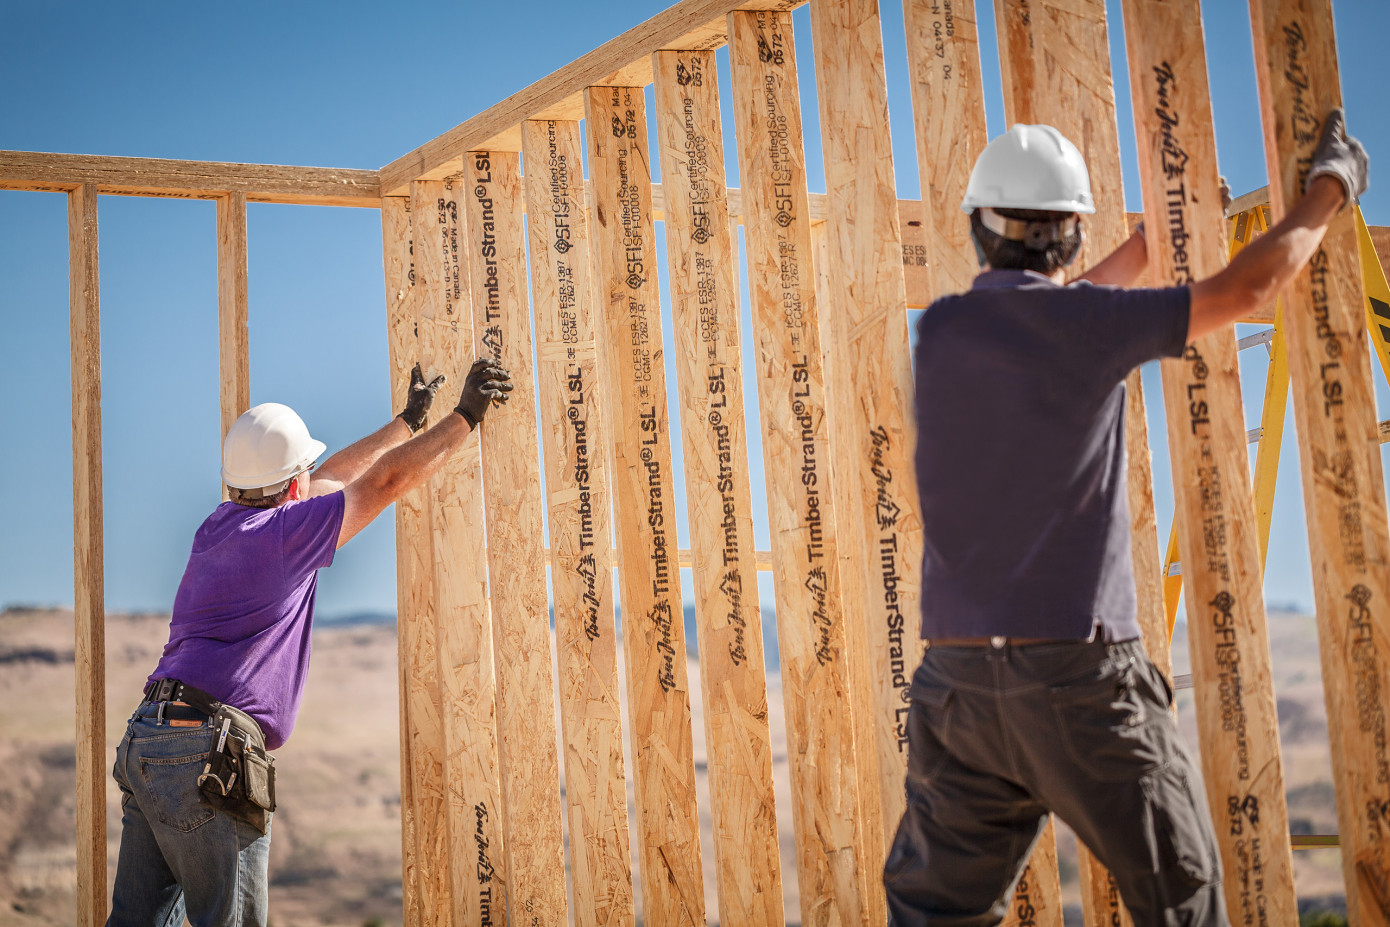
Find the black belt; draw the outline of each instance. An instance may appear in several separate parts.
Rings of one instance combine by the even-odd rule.
[[[206,692],[191,685],[172,679],[153,680],[146,686],[141,706],[148,704],[160,704],[158,716],[163,719],[204,721],[216,714],[223,704]]]

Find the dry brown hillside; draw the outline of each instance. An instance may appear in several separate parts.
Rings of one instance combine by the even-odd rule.
[[[271,914],[274,927],[400,923],[399,785],[395,630],[387,624],[321,628],[316,634],[307,694],[293,739],[278,752],[280,811],[276,814],[271,862]],[[75,910],[73,641],[71,612],[10,609],[0,614],[0,765],[8,774],[0,778],[0,927],[72,924]],[[1270,619],[1292,817],[1296,831],[1336,832],[1314,623],[1310,617],[1280,613]],[[112,759],[127,718],[166,638],[166,615],[112,615],[107,618],[108,751]],[[798,911],[780,694],[774,675],[770,691],[788,920],[795,923]],[[1340,893],[1337,851],[1300,852],[1296,858],[1300,896],[1320,901]],[[699,690],[692,691],[702,824],[709,828]],[[108,785],[109,862],[113,873],[120,831],[118,790]],[[1063,860],[1070,923],[1077,922],[1074,856],[1064,845]],[[716,914],[711,844],[704,847],[711,921]],[[1189,742],[1195,746],[1188,693],[1180,701]],[[1177,672],[1186,672],[1185,638],[1175,641]]]

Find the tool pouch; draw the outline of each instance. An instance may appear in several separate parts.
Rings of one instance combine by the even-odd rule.
[[[222,704],[213,716],[212,742],[204,769],[198,780],[199,789],[214,807],[242,820],[265,833],[269,825],[269,814],[275,810],[275,758],[265,751],[263,734],[255,720],[238,709]]]

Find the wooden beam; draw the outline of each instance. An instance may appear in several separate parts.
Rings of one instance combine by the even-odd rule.
[[[784,924],[760,610],[753,540],[753,521],[745,425],[736,254],[726,195],[725,165],[714,51],[661,51],[653,56],[660,164],[672,189],[665,221],[672,317],[675,335],[700,662],[704,708],[720,923]]]
[[[1390,543],[1367,341],[1364,298],[1353,210],[1345,209],[1333,221],[1316,254],[1284,294],[1284,318],[1302,474],[1348,911],[1352,923],[1378,924],[1390,921],[1390,754],[1390,729],[1384,705],[1390,656]],[[1251,12],[1273,217],[1279,220],[1300,196],[1309,158],[1319,138],[1324,117],[1342,101],[1330,5],[1327,0],[1252,0]]]
[[[398,195],[412,179],[438,179],[460,168],[462,155],[471,149],[515,149],[521,143],[516,128],[525,120],[576,120],[584,115],[584,90],[591,86],[623,86],[641,88],[652,82],[651,53],[663,49],[716,49],[728,41],[723,18],[731,10],[743,8],[793,9],[806,0],[681,0],[673,6],[381,168],[383,195]]]
[[[617,927],[634,921],[612,577],[617,551],[610,552],[607,410],[600,398],[595,302],[590,280],[589,241],[579,122],[575,121],[526,122],[522,128],[532,280],[538,347],[538,375],[549,519],[551,576],[565,757],[564,766],[576,927]]]
[[[398,657],[402,706],[402,771],[410,778],[402,793],[403,841],[412,840],[403,852],[404,876],[412,881],[418,900],[420,925],[447,926],[451,913],[445,777],[445,740],[435,612],[433,515],[427,486],[418,486],[396,501],[398,624]],[[414,234],[410,199],[398,198],[382,203],[383,251],[393,409],[405,407],[412,366],[422,361],[421,314],[426,304],[424,284],[417,286],[413,242]]]
[[[217,199],[217,261],[218,281],[221,436],[225,437],[233,422],[249,408],[249,359],[246,200],[244,193],[232,193]]]
[[[1089,171],[1097,213],[1086,217],[1087,242],[1074,265],[1079,271],[1109,254],[1130,235],[1125,214],[1104,2],[1100,0],[995,0],[1001,57],[1011,58],[1004,68],[1004,96],[1007,121],[1052,124],[1081,150]],[[1145,408],[1139,371],[1127,379],[1126,444],[1130,460],[1128,486],[1139,623],[1149,652],[1157,664],[1166,663],[1167,635],[1161,585],[1161,564],[1156,538]],[[1088,925],[1130,924],[1109,872],[1086,857],[1087,849],[1080,845],[1083,904]]]
[[[641,868],[643,921],[676,927],[704,923],[704,903],[685,643],[676,552],[675,508],[655,244],[650,199],[650,172],[643,88],[594,87],[586,91],[586,122],[599,130],[587,132],[593,195],[595,287],[602,318],[603,375],[613,411],[610,435],[625,657],[628,684]]]
[[[405,927],[447,924],[447,858],[443,805],[443,750],[433,613],[433,551],[425,487],[414,488],[398,500],[395,506],[397,593],[398,664],[401,740],[403,897]],[[419,353],[413,284],[414,277],[409,199],[396,197],[382,202],[383,258],[392,408],[405,407],[411,369]]]
[[[465,157],[463,208],[473,312],[472,342],[477,356],[492,356],[512,375],[514,388],[506,405],[491,411],[481,432],[494,648],[497,683],[498,736],[507,884],[514,921],[564,925],[568,920],[563,854],[556,721],[545,564],[530,314],[527,286],[520,159],[515,153],[475,151]],[[469,332],[460,332],[460,341],[469,343]]]
[[[487,594],[479,442],[472,435],[429,482],[437,648],[445,748],[444,773],[452,925],[474,927],[498,921],[505,910],[506,894],[496,730],[496,702],[491,619]],[[443,372],[452,384],[463,384],[472,361],[472,309],[459,251],[462,186],[458,182],[430,181],[412,184],[412,217],[416,288],[422,301],[419,313],[420,357],[426,381]]]
[[[831,347],[843,353],[826,365],[839,383],[831,408],[836,473],[853,477],[838,484],[837,514],[852,562],[842,573],[848,611],[859,619],[849,624],[851,663],[856,697],[855,732],[861,786],[860,813],[866,829],[863,845],[865,871],[879,873],[905,807],[908,685],[924,649],[918,630],[922,532],[912,460],[915,437],[912,375],[900,228],[890,135],[882,39],[876,0],[812,0],[811,13],[828,203],[828,300],[823,310]],[[870,883],[870,920],[876,924],[886,919],[881,879]]]
[[[247,202],[370,207],[379,207],[380,191],[377,171],[326,168],[14,151],[0,151],[0,190],[68,192],[83,184],[95,184],[99,194],[206,199],[216,199],[231,193],[244,193]]]
[[[973,4],[942,4],[940,0],[905,0],[904,11],[919,169],[923,194],[922,223],[926,248],[927,288],[931,297],[968,290],[979,269],[970,234],[970,218],[960,207],[976,158],[987,142],[980,58]],[[904,223],[903,234],[905,245],[911,227]]]
[[[802,923],[808,925],[857,925],[865,923],[866,881],[881,877],[864,869],[857,848],[864,830],[858,811],[858,790],[849,671],[829,443],[830,435],[799,96],[791,14],[783,12],[735,12],[729,18],[732,94],[739,161],[747,208],[745,230],[769,518]]]
[[[1298,915],[1262,578],[1258,524],[1253,501],[1235,333],[1229,326],[1190,345],[1182,358],[1163,361],[1162,374],[1186,601],[1204,784],[1220,850],[1226,906],[1235,922],[1295,923]],[[1226,266],[1227,223],[1223,215],[1199,0],[1124,0],[1125,34],[1145,205],[1149,270],[1156,285],[1182,286],[1211,276]]]
[[[76,710],[76,766],[77,922],[80,927],[98,927],[105,922],[107,913],[105,636],[104,631],[104,549],[102,467],[102,429],[97,188],[85,183],[68,194],[73,481]]]

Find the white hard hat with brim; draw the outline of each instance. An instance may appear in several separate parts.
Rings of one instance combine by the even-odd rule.
[[[302,419],[290,407],[277,403],[262,403],[242,414],[231,427],[224,442],[221,473],[223,482],[228,486],[239,489],[253,489],[271,487],[287,481],[310,466],[327,449],[325,444],[311,437]]]

